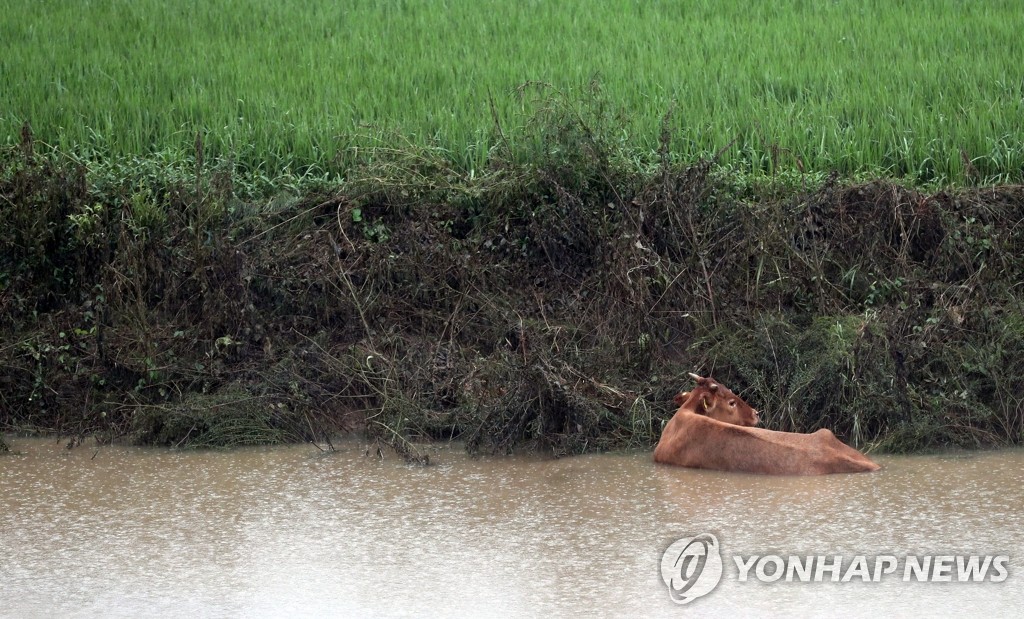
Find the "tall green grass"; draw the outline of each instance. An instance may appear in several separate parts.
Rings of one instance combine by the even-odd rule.
[[[530,116],[531,101],[516,95],[516,87],[528,81],[547,82],[576,102],[596,77],[604,101],[623,117],[611,138],[642,154],[655,151],[662,117],[672,109],[673,150],[684,158],[706,155],[736,140],[723,157],[727,164],[770,172],[778,168],[878,172],[937,182],[1018,182],[1024,179],[1024,13],[1018,0],[775,0],[771,2],[711,0],[0,0],[0,142],[16,141],[22,123],[29,121],[37,137],[61,148],[103,157],[189,149],[202,131],[208,150],[246,165],[273,170],[309,166],[327,167],[359,137],[397,135],[449,149],[453,160],[469,168],[481,165],[498,140],[495,117],[507,135]]]

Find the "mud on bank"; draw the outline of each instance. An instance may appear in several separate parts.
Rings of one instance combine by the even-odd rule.
[[[504,452],[529,443],[558,454],[654,444],[689,370],[714,375],[763,411],[766,427],[800,432],[828,426],[848,442],[891,450],[1018,444],[1024,430],[1024,188],[1002,187],[928,193],[886,182],[753,182],[703,163],[637,171],[596,140],[566,141],[565,134],[553,136],[529,166],[495,154],[487,171],[460,172],[430,149],[376,152],[352,168],[346,182],[266,197],[243,195],[236,172],[225,162],[204,165],[201,147],[185,171],[145,167],[112,175],[63,156],[35,154],[30,137],[0,157],[0,431],[43,431],[172,446],[222,446],[288,441],[326,441],[338,433],[361,429],[415,458],[409,439],[464,440],[471,451]]]

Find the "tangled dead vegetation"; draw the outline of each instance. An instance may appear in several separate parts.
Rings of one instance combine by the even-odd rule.
[[[442,154],[427,149],[373,152],[342,185],[260,200],[238,198],[230,172],[203,170],[200,150],[191,179],[104,178],[71,159],[33,154],[30,143],[4,152],[0,169],[0,366],[0,430],[49,431],[172,446],[218,446],[295,441],[330,445],[331,437],[360,428],[415,460],[418,441],[461,439],[472,452],[506,452],[530,444],[558,455],[655,443],[688,370],[715,374],[763,412],[767,427],[801,432],[829,426],[844,440],[891,450],[1018,444],[1024,431],[1024,187],[1003,187],[927,193],[887,182],[850,184],[831,178],[812,187],[752,185],[707,163],[678,167],[666,157],[653,173],[628,167],[582,123],[568,123],[548,134],[530,165],[496,154],[488,171],[471,174],[455,171]]]

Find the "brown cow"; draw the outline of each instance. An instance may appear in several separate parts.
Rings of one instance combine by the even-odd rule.
[[[724,386],[711,379],[692,375],[698,384],[691,392],[678,394],[675,399],[679,409],[665,427],[653,456],[656,462],[688,467],[778,475],[812,475],[836,473],[876,471],[881,467],[858,451],[838,440],[830,430],[822,429],[810,434],[782,432],[753,427],[758,423],[758,412]]]

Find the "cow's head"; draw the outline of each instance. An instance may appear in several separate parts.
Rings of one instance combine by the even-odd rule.
[[[693,373],[689,375],[696,380],[696,386],[691,392],[684,392],[676,395],[674,400],[677,405],[688,410],[726,423],[743,426],[756,426],[759,421],[759,415],[757,411],[727,388],[711,378],[701,377]]]

